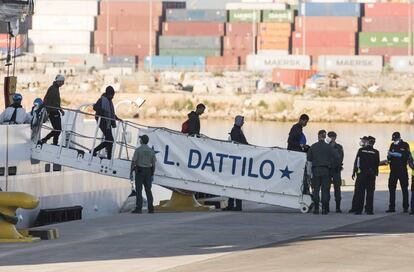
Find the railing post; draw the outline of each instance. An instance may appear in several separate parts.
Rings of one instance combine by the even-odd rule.
[[[115,151],[118,137],[120,128],[120,125],[124,124],[121,122],[123,121],[117,121],[118,123],[116,130],[113,144],[111,152],[111,156],[110,167],[111,169],[113,165],[114,155]]]
[[[89,165],[91,164],[93,157],[93,152],[95,151],[93,151],[95,147],[97,135],[98,134],[99,126],[101,119],[101,117],[98,117],[97,124],[95,131],[93,142],[91,150],[91,156],[89,160]]]
[[[60,137],[61,139],[58,152],[57,157],[58,158],[60,158],[63,146],[63,143],[66,142],[66,132],[65,128],[66,122],[62,125],[61,123],[62,130],[61,131]],[[64,119],[66,119],[67,122],[68,116]]]
[[[122,123],[122,141],[124,141],[125,139],[125,145],[126,143],[125,136],[126,130],[126,124],[124,123]],[[119,158],[121,158],[122,154],[123,146],[123,144],[120,144],[119,152],[118,157]]]
[[[77,115],[78,117],[78,110],[77,112],[76,110],[75,115],[73,119],[73,123],[71,129],[69,138],[68,142],[68,146],[69,148],[70,143],[71,145],[73,133],[75,129],[76,125]]]

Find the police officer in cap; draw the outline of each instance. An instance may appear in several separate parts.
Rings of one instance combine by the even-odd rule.
[[[355,195],[355,214],[362,214],[364,206],[365,193],[366,195],[366,203],[365,209],[366,213],[370,215],[374,214],[373,207],[373,201],[375,188],[375,184],[376,176],[378,176],[378,170],[380,159],[379,151],[373,148],[375,142],[375,138],[371,136],[368,136],[366,146],[359,149],[355,160],[352,178],[357,177]]]
[[[403,208],[405,213],[408,212],[409,205],[408,200],[408,173],[407,168],[408,160],[410,156],[410,149],[409,144],[402,140],[399,132],[394,132],[392,135],[392,139],[393,143],[391,144],[389,149],[387,158],[389,162],[391,171],[390,173],[388,186],[389,190],[389,208],[386,212],[388,213],[395,212],[395,198],[397,182],[399,180],[402,192],[403,198]]]
[[[335,154],[332,167],[331,170],[330,177],[329,190],[330,192],[331,184],[333,184],[334,188],[334,193],[336,205],[336,211],[337,213],[341,213],[341,178],[341,174],[344,156],[344,153],[342,145],[341,145],[336,142],[337,135],[334,131],[330,131],[328,134],[328,138],[326,139],[330,139],[330,144],[333,148]],[[330,194],[329,197],[330,199]]]

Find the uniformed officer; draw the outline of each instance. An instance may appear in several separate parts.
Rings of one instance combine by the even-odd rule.
[[[356,211],[356,193],[358,185],[359,180],[356,180],[354,186],[354,192],[353,196],[351,210],[350,208],[349,213],[355,213]],[[368,136],[363,136],[360,140],[359,144],[360,148],[359,150],[361,150],[361,148],[366,147],[368,142]],[[353,179],[354,181],[355,177],[353,174]]]
[[[409,205],[408,200],[408,174],[407,167],[408,161],[410,154],[410,148],[408,144],[402,140],[399,132],[394,132],[392,135],[392,139],[393,143],[391,144],[389,149],[387,158],[389,162],[391,171],[390,173],[388,185],[389,191],[389,208],[386,212],[388,213],[395,212],[395,198],[397,182],[399,180],[403,198],[403,208],[404,212],[408,212]]]
[[[149,137],[145,135],[140,136],[140,141],[141,145],[135,150],[131,164],[131,181],[133,176],[133,171],[135,171],[135,181],[137,197],[136,198],[136,209],[131,213],[142,213],[142,205],[143,201],[142,196],[142,187],[144,186],[148,204],[148,213],[154,213],[153,198],[151,190],[152,180],[155,170],[156,159],[154,150],[147,145],[149,141]]]
[[[357,178],[355,189],[355,193],[354,197],[355,201],[354,206],[355,214],[362,214],[364,206],[365,192],[366,194],[366,204],[365,209],[366,213],[370,215],[374,214],[373,207],[373,201],[375,188],[375,184],[376,176],[378,176],[378,169],[380,161],[380,156],[378,150],[374,149],[373,147],[375,143],[375,138],[371,136],[368,136],[367,142],[366,146],[359,149],[354,163],[354,167],[352,177],[352,179]]]
[[[408,163],[409,163],[409,165],[412,170],[411,188],[411,201],[410,206],[411,208],[410,215],[414,215],[414,152],[411,152]]]
[[[335,152],[333,163],[330,175],[329,192],[331,187],[331,183],[334,187],[334,192],[336,207],[336,212],[341,214],[341,180],[342,182],[341,175],[342,167],[343,165],[344,153],[342,145],[341,145],[336,142],[337,134],[333,131],[328,132],[328,141],[333,148]],[[330,193],[329,198],[330,200]]]
[[[322,190],[322,214],[328,214],[329,193],[329,189],[330,171],[332,164],[332,160],[335,155],[333,148],[329,144],[325,142],[326,136],[326,131],[321,129],[318,133],[318,142],[312,145],[309,150],[307,156],[308,163],[311,165],[312,180],[311,180],[313,192],[313,200],[315,207],[314,214],[319,214],[320,191]]]

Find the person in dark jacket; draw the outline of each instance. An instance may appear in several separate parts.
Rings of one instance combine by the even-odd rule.
[[[414,157],[413,159],[414,153],[413,155],[414,151],[413,153],[412,151],[409,157],[408,164],[412,171],[411,184],[411,198],[410,209],[411,207],[410,215],[414,215]]]
[[[354,192],[352,201],[351,208],[348,212],[351,213],[355,213],[356,211],[356,194],[359,184],[360,180],[357,179],[355,182],[354,187]],[[368,145],[368,136],[362,136],[364,137],[360,138],[359,146],[360,146],[359,150],[360,150]],[[352,180],[355,180],[355,175],[353,175],[352,178]]]
[[[112,149],[114,140],[112,132],[112,128],[116,128],[116,120],[121,120],[116,116],[112,100],[114,96],[115,92],[114,88],[112,86],[108,86],[105,91],[105,92],[98,100],[93,107],[96,113],[96,117],[95,118],[98,123],[99,117],[100,117],[99,127],[102,132],[104,136],[104,141],[96,147],[93,151],[93,156],[96,156],[99,151],[105,148],[107,155],[107,159],[112,159]]]
[[[336,141],[337,135],[334,131],[330,131],[328,134],[328,138],[326,139],[330,139],[330,144],[333,148],[335,152],[335,155],[330,175],[329,191],[330,191],[331,185],[332,183],[334,187],[334,192],[336,207],[336,212],[341,214],[341,181],[342,183],[341,174],[344,157],[344,153],[342,145],[338,144]],[[329,197],[330,199],[330,194]]]
[[[64,85],[65,79],[63,75],[57,75],[53,84],[49,88],[43,100],[45,106],[51,122],[53,129],[48,135],[41,140],[42,144],[46,143],[49,139],[53,137],[53,145],[57,145],[62,128],[61,121],[61,114],[63,117],[64,112],[61,108],[61,101],[59,88]]]
[[[239,115],[235,117],[235,122],[233,127],[230,133],[230,137],[231,141],[235,142],[235,143],[248,145],[248,143],[242,129],[242,127],[244,124],[244,117]],[[227,208],[223,210],[240,211],[242,210],[242,200],[231,198],[229,198]]]
[[[401,139],[401,136],[399,132],[393,132],[392,139],[393,143],[391,144],[389,149],[387,158],[389,162],[390,166],[390,173],[388,185],[389,191],[389,208],[386,212],[388,213],[395,212],[395,200],[397,181],[399,180],[402,193],[403,197],[403,210],[405,213],[408,212],[409,204],[408,197],[409,199],[408,188],[408,177],[407,166],[410,155],[411,154],[409,145]]]
[[[364,202],[365,194],[366,192],[366,201],[365,210],[368,215],[374,214],[373,207],[373,201],[374,197],[375,185],[376,176],[378,176],[378,169],[380,161],[380,157],[379,152],[375,149],[373,147],[375,143],[375,138],[371,136],[368,136],[367,145],[359,149],[355,160],[352,178],[353,179],[357,177],[355,193],[355,203],[353,203],[355,212],[355,214],[362,214],[364,206]]]
[[[309,120],[309,116],[306,114],[302,114],[299,119],[298,123],[292,126],[292,127],[289,133],[287,150],[303,152],[306,147],[307,150],[306,143],[306,138],[304,134],[303,133],[303,129],[307,124]]]
[[[188,116],[188,135],[191,136],[195,136],[200,135],[200,121],[199,116],[203,114],[206,108],[206,106],[205,105],[200,103],[200,104],[197,105],[196,110],[189,113]]]

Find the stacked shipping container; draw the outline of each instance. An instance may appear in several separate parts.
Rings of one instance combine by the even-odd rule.
[[[374,4],[365,4],[365,15],[362,19],[362,31],[359,35],[359,55],[382,55],[388,63],[391,56],[412,55],[413,51],[413,25],[414,5],[405,3],[376,3]]]

